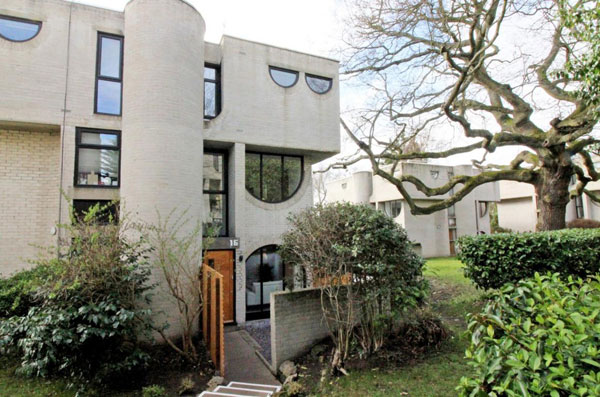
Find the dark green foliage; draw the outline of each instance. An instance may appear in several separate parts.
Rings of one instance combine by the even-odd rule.
[[[36,291],[39,285],[42,284],[47,277],[50,270],[47,266],[37,266],[29,270],[20,271],[5,279],[0,279],[0,318],[6,318],[25,315],[36,302]]]
[[[576,228],[600,228],[600,221],[598,221],[591,219],[575,219],[575,220],[568,222],[566,226],[571,229]]]
[[[150,270],[145,260],[141,242],[131,242],[122,237],[128,226],[122,222],[116,225],[100,225],[94,219],[100,207],[95,207],[83,219],[73,220],[74,224],[64,227],[70,237],[60,257],[42,261],[32,272],[45,273],[36,282],[35,305],[25,314],[0,321],[0,350],[21,356],[20,372],[32,376],[62,375],[77,383],[95,382],[103,384],[109,381],[114,381],[145,364],[149,357],[140,348],[139,338],[150,331],[150,309],[140,307],[140,303],[149,301],[149,280]]]
[[[515,282],[525,278],[531,277],[536,273],[557,272],[565,276],[571,275],[584,278],[589,275],[596,274],[600,269],[600,229],[570,229],[563,230],[533,233],[466,236],[459,238],[459,258],[465,265],[465,275],[479,287],[485,289],[498,288],[509,282]]]
[[[587,281],[570,278],[566,281],[561,280],[560,275],[556,273],[542,277],[537,273],[534,278],[521,281],[515,285],[511,284],[492,294],[491,299],[480,314],[471,315],[468,330],[471,343],[466,352],[467,357],[475,368],[475,374],[470,377],[463,377],[458,388],[461,396],[477,397],[492,396],[600,396],[600,284],[597,276]]]

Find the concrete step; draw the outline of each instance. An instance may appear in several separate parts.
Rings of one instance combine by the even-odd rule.
[[[280,386],[270,385],[257,384],[241,382],[230,382],[227,386],[227,387],[231,387],[249,389],[254,390],[265,391],[273,393],[280,391],[281,387]]]
[[[242,382],[231,382],[226,386],[219,386],[213,391],[206,391],[197,396],[200,397],[228,397],[269,397],[273,395],[273,393],[280,391],[281,387],[272,385],[257,384]]]

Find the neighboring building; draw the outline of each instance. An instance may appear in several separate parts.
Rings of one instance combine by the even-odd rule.
[[[477,188],[452,207],[429,215],[411,215],[408,205],[395,186],[379,176],[373,176],[371,171],[355,172],[349,177],[326,184],[326,202],[342,201],[369,204],[393,217],[397,223],[406,229],[409,238],[415,245],[415,249],[425,257],[431,257],[455,255],[457,238],[464,235],[490,234],[490,224],[489,203],[499,201],[498,183],[485,184]],[[445,166],[422,163],[405,162],[398,165],[397,175],[413,175],[431,187],[438,187],[447,183],[453,175],[475,175],[477,170],[470,166]],[[449,197],[448,194],[429,198],[409,183],[404,184],[417,205],[426,206]]]
[[[173,210],[187,210],[192,220],[203,220],[219,234],[207,261],[226,275],[225,301],[226,321],[245,322],[247,318],[265,316],[269,314],[269,292],[283,288],[284,267],[274,250],[287,226],[287,214],[312,205],[311,165],[339,152],[339,89],[337,61],[227,36],[218,44],[204,42],[205,21],[193,7],[181,0],[130,0],[123,13],[60,0],[3,0],[0,4],[0,238],[0,273],[4,276],[27,266],[25,261],[36,254],[35,245],[50,246],[57,243],[56,223],[67,222],[69,203],[61,195],[62,190],[78,209],[85,209],[94,202],[120,199],[127,211],[148,222],[156,221],[158,211],[163,217]],[[155,305],[169,313],[170,304],[160,300]]]
[[[498,222],[499,226],[517,232],[524,232],[535,231],[538,221],[538,204],[537,197],[533,185],[525,183],[513,181],[500,181],[500,201],[497,206],[498,210]],[[594,202],[586,195],[585,194],[571,200],[567,206],[566,213],[566,220],[567,222],[577,219],[592,219],[600,221],[600,204]],[[589,190],[598,193],[600,192],[600,182],[591,182],[585,187]]]

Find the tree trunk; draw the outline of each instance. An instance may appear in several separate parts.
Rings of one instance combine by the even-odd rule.
[[[550,170],[543,168],[541,171],[541,176],[539,182],[535,186],[538,199],[538,207],[539,211],[537,228],[539,231],[563,229],[566,225],[566,207],[570,200],[569,195],[569,184],[571,179],[572,171],[571,167],[557,167]]]

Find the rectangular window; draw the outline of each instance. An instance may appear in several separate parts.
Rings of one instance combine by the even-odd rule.
[[[95,187],[119,187],[120,175],[120,132],[112,130],[104,130],[81,128],[77,128],[76,137],[75,176],[74,186]]]
[[[99,224],[118,224],[118,203],[114,201],[104,200],[73,200],[73,206],[74,214],[77,219],[81,219],[86,216],[86,215],[93,206],[100,205],[95,219]]]
[[[98,32],[96,76],[95,105],[95,113],[121,116],[122,99],[123,59],[123,37],[115,35]]]
[[[203,233],[205,236],[209,234],[217,236],[227,236],[227,194],[226,163],[226,154],[218,152],[204,152],[203,163],[203,209],[204,213],[203,220]]]
[[[580,195],[575,198],[576,212],[576,217],[577,219],[581,219],[584,218],[584,213],[583,200],[581,195]]]
[[[220,66],[216,65],[206,64],[204,70],[204,119],[213,119],[221,112],[221,75]]]

